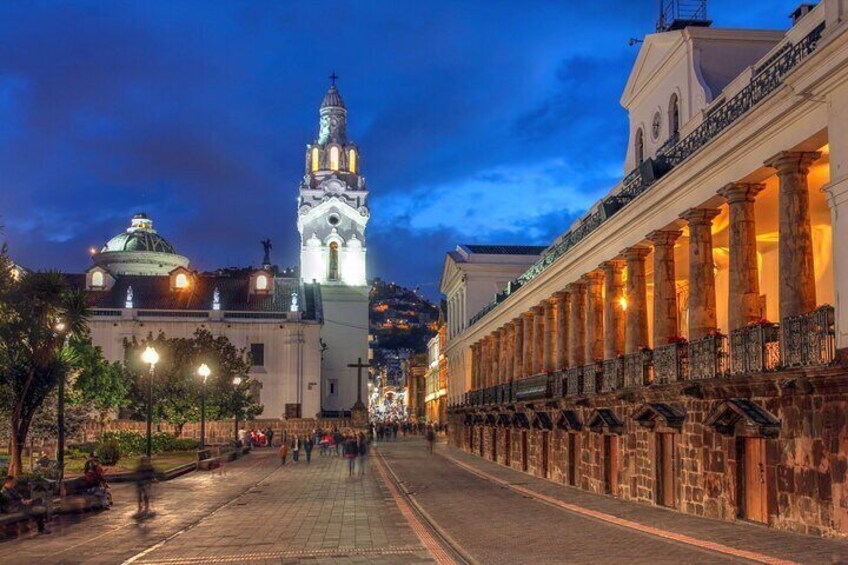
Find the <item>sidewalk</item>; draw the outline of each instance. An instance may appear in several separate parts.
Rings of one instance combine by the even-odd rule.
[[[648,529],[655,528],[676,536],[686,536],[711,544],[719,544],[743,552],[753,552],[781,560],[803,563],[848,563],[848,541],[805,536],[776,530],[745,522],[731,523],[688,515],[667,509],[618,500],[611,497],[593,494],[514,470],[448,446],[441,444],[437,448],[437,453],[452,463],[466,467],[466,472],[474,471],[504,484],[526,495],[547,497],[566,505],[574,505],[576,511],[591,518],[591,514],[597,512],[617,521],[628,521],[634,523],[629,529],[649,533]],[[562,512],[572,512],[563,508]]]

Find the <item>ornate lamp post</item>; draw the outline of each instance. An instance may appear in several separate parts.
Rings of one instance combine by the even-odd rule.
[[[159,355],[155,348],[148,346],[142,354],[142,360],[150,366],[149,372],[148,389],[147,415],[146,430],[146,454],[148,458],[152,456],[152,413],[153,391],[153,381],[155,366],[159,359]]]
[[[204,363],[199,366],[197,373],[202,379],[201,410],[200,450],[205,450],[205,419],[206,397],[207,380],[211,372],[210,368]]]
[[[65,439],[65,387],[66,375],[62,374],[58,384],[57,421],[58,432],[57,449],[57,464],[59,475],[59,480],[63,479],[64,471]],[[65,335],[66,325],[63,321],[59,320],[54,326],[57,337],[64,335],[64,339],[63,344],[67,347],[69,335]]]
[[[234,441],[238,443],[239,421],[240,400],[238,400],[238,396],[236,396],[237,403],[234,407],[235,431]],[[236,394],[238,392],[238,388],[242,382],[242,378],[238,376],[233,378],[233,384],[236,390]]]

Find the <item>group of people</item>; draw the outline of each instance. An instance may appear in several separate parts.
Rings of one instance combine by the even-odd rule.
[[[401,421],[378,421],[372,422],[371,427],[372,434],[379,441],[396,439],[399,433],[403,436],[412,435],[425,435],[432,430],[434,434],[442,433],[446,433],[448,425],[440,423],[427,423],[423,421],[415,421],[410,419]]]
[[[316,429],[310,434],[293,434],[290,440],[282,442],[279,452],[281,465],[285,465],[289,454],[291,454],[293,463],[299,462],[301,449],[305,452],[307,464],[311,462],[312,452],[317,444],[321,456],[342,456],[348,461],[349,476],[353,476],[359,460],[359,475],[364,474],[366,457],[368,453],[368,439],[362,431],[358,434],[352,431],[341,432],[338,428],[331,431]]]
[[[272,447],[273,445],[274,431],[270,426],[263,430],[255,428],[250,430],[242,428],[238,432],[238,439],[241,445],[253,448],[266,447]]]

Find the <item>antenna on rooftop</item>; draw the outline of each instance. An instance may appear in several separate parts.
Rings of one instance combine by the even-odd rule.
[[[660,13],[656,28],[656,32],[664,32],[683,29],[690,26],[707,27],[712,23],[707,16],[707,0],[659,0]]]

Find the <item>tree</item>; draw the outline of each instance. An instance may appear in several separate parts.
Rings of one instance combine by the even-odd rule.
[[[211,374],[207,382],[207,417],[211,419],[230,417],[237,413],[242,418],[246,414],[254,416],[262,411],[262,406],[252,401],[249,394],[252,384],[248,374],[251,365],[246,350],[237,348],[224,336],[215,336],[207,329],[199,329],[189,338],[168,338],[162,333],[155,337],[151,336],[141,342],[135,339],[125,342],[126,352],[125,367],[130,385],[130,405],[139,418],[145,411],[148,397],[147,388],[149,369],[141,360],[141,352],[148,346],[154,347],[161,356],[153,377],[154,421],[165,421],[175,426],[179,436],[185,423],[200,420],[200,399],[202,383],[196,372],[201,363],[205,363],[211,368]],[[233,385],[233,377],[240,377],[242,381],[238,388]]]
[[[63,276],[57,272],[23,273],[16,274],[4,246],[0,254],[0,344],[0,385],[5,411],[9,414],[11,457],[9,475],[16,476],[23,470],[21,456],[33,418],[45,400],[75,364],[75,347],[88,336],[86,299],[83,293],[69,289]],[[59,321],[64,325],[61,332],[56,330]]]
[[[126,405],[128,401],[129,384],[120,362],[109,363],[103,356],[101,347],[94,346],[89,342],[79,343],[77,350],[77,359],[75,365],[75,377],[69,398],[69,405],[74,406],[85,407],[98,413],[101,432],[111,413]]]

